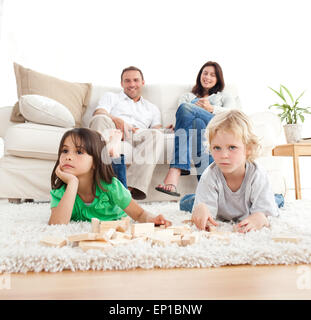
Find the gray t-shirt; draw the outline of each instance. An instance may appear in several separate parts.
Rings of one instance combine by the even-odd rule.
[[[232,220],[235,222],[243,220],[251,214],[257,212],[262,212],[269,216],[278,216],[278,209],[270,185],[266,171],[255,163],[246,162],[246,167],[245,176],[239,189],[234,193],[227,185],[225,178],[220,170],[214,162],[203,172],[196,190],[194,207],[198,204],[203,202],[207,205],[213,218],[219,219],[225,221]]]

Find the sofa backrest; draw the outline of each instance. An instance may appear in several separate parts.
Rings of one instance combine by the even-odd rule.
[[[145,85],[142,93],[143,97],[148,100],[152,103],[159,107],[162,115],[162,122],[163,126],[171,124],[175,124],[175,114],[178,107],[178,101],[181,95],[191,91],[192,85],[180,84],[152,84],[150,85]],[[90,101],[89,106],[83,118],[82,124],[87,127],[91,118],[93,112],[98,104],[100,97],[106,92],[113,92],[117,93],[121,91],[121,87],[108,87],[96,85],[93,85],[91,97]],[[235,99],[237,108],[241,108],[241,104],[236,87],[233,85],[226,85],[224,92],[230,93]]]

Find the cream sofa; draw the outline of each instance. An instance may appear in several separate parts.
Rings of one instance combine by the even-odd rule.
[[[4,155],[0,160],[0,198],[31,199],[42,201],[49,201],[50,181],[50,176],[57,157],[57,152],[60,139],[67,128],[38,124],[30,122],[20,123],[14,123],[9,120],[13,107],[1,107],[0,112],[0,135],[4,141]],[[259,160],[268,170],[275,193],[285,194],[286,190],[285,180],[280,171],[276,158],[271,157],[271,150],[278,140],[281,133],[279,117],[267,112],[252,115],[257,133],[262,139],[264,150],[263,157]],[[191,85],[166,85],[148,85],[144,87],[143,96],[158,106],[161,110],[163,126],[175,123],[175,113],[177,109],[177,101],[181,94],[190,91]],[[144,201],[166,201],[179,199],[159,192],[154,189],[157,184],[162,182],[169,168],[168,164],[172,154],[174,142],[174,134],[165,134],[164,159],[168,159],[166,164],[158,164],[154,173],[148,195]],[[93,86],[89,106],[83,117],[82,125],[87,126],[93,110],[102,94],[108,91],[119,92],[121,88],[113,87]],[[181,177],[178,189],[182,196],[188,193],[194,193],[197,183],[194,169],[191,175]],[[240,101],[235,87],[230,85],[225,87],[235,98],[239,109]],[[249,114],[247,110],[242,109]]]

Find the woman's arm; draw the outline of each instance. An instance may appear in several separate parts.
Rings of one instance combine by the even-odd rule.
[[[181,104],[186,103],[191,103],[192,100],[196,98],[196,97],[193,93],[189,92],[190,93],[186,93],[181,96],[178,101],[178,108]]]

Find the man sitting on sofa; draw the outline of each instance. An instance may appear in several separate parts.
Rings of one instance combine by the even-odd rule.
[[[121,74],[121,85],[123,89],[119,94],[109,92],[105,93],[100,99],[91,119],[89,127],[102,133],[104,138],[107,131],[112,128],[116,128],[122,130],[124,143],[123,145],[126,156],[126,163],[130,165],[127,171],[127,185],[134,199],[140,200],[146,198],[146,194],[156,165],[163,154],[164,140],[164,136],[160,130],[151,130],[162,128],[160,110],[155,105],[144,99],[141,95],[142,89],[145,83],[142,71],[135,67],[131,66],[123,70]],[[172,128],[172,125],[167,127]]]

